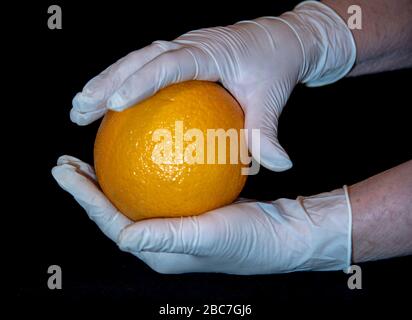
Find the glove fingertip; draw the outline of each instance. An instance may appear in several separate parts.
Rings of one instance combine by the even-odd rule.
[[[101,117],[106,113],[106,109],[104,108],[100,108],[94,111],[86,112],[80,112],[73,108],[72,108],[70,112],[70,120],[74,123],[80,126],[84,126],[89,124],[93,122]]]
[[[73,108],[70,111],[70,120],[74,123],[80,126],[87,125],[88,123],[88,121],[85,121],[83,114],[80,113]]]
[[[57,166],[60,166],[64,164],[69,164],[73,162],[77,162],[81,161],[79,159],[69,155],[61,155],[57,160]]]
[[[251,146],[250,150],[254,158],[263,166],[269,170],[279,172],[287,170],[292,167],[292,162],[286,152],[283,148],[279,143],[276,136],[261,135],[260,140],[259,147],[255,149]]]
[[[79,92],[73,97],[72,102],[72,107],[78,110],[80,109],[80,101],[79,101],[81,98],[82,93],[80,92]]]
[[[108,99],[107,104],[107,108],[114,111],[122,111],[127,107],[128,103],[127,99],[123,98],[125,97],[117,91]]]
[[[280,172],[285,171],[291,168],[293,165],[292,161],[290,159],[282,157],[274,157],[266,158],[261,156],[260,162],[262,166],[272,171]]]
[[[51,171],[51,173],[53,177],[59,185],[61,187],[65,190],[67,190],[67,182],[68,178],[69,170],[66,165],[58,165],[54,167],[53,167]]]

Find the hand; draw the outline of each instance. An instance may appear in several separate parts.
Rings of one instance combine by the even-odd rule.
[[[124,57],[87,83],[83,90],[75,96],[71,113],[71,120],[80,125],[86,125],[99,118],[109,109],[122,110],[154,94],[160,89],[173,83],[192,79],[218,81],[239,101],[245,113],[245,129],[261,129],[260,155],[255,155],[253,149],[249,147],[252,154],[266,168],[277,171],[283,171],[293,166],[277,138],[277,128],[279,116],[295,85],[300,82],[314,86],[334,82],[348,73],[355,61],[356,51],[351,32],[343,21],[332,9],[320,3],[312,1],[298,5],[293,11],[288,12],[277,18],[271,17],[261,18],[251,21],[243,21],[231,26],[205,29],[189,32],[170,42],[164,41],[157,41],[142,49],[135,51]]]
[[[300,197],[296,200],[282,199],[271,202],[244,201],[211,211],[200,216],[181,218],[160,218],[133,222],[119,212],[104,195],[97,185],[93,168],[78,159],[68,156],[59,157],[57,165],[52,171],[53,176],[62,188],[71,194],[103,232],[123,250],[131,253],[139,258],[156,271],[161,273],[220,272],[234,274],[258,274],[279,273],[304,270],[335,270],[348,268],[351,260],[351,212],[346,189],[341,189],[307,198]]]

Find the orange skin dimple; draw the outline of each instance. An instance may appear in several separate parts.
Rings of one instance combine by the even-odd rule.
[[[108,111],[101,124],[96,138],[94,152],[95,169],[99,183],[104,193],[119,210],[134,221],[156,217],[175,217],[196,215],[229,204],[235,200],[245,184],[246,176],[241,174],[242,163],[229,164],[229,142],[227,145],[226,164],[189,164],[185,162],[177,164],[156,164],[152,159],[153,149],[158,142],[152,140],[153,132],[158,129],[167,129],[174,135],[176,121],[183,121],[183,133],[192,128],[200,129],[203,133],[205,145],[205,162],[206,160],[206,129],[236,129],[239,136],[244,122],[243,111],[237,102],[227,91],[217,84],[204,81],[189,81],[167,87],[153,96],[122,112]],[[186,141],[183,144],[183,151],[191,143]],[[173,136],[173,145],[177,137]]]

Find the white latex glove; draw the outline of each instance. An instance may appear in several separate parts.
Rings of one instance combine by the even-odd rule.
[[[156,271],[161,273],[220,272],[234,274],[257,274],[280,273],[305,270],[343,270],[349,267],[351,259],[351,211],[346,187],[335,191],[310,197],[300,197],[295,200],[281,199],[271,202],[240,202],[194,217],[146,220],[134,223],[119,212],[103,194],[97,185],[93,168],[77,159],[69,156],[59,157],[57,166],[53,168],[52,174],[62,188],[71,194],[86,211],[89,216],[108,237],[117,243],[120,248],[135,255]]]
[[[71,113],[71,120],[80,125],[86,125],[99,118],[109,109],[122,110],[151,95],[169,84],[192,79],[218,81],[239,101],[245,113],[245,127],[249,129],[261,129],[260,157],[248,146],[255,159],[268,169],[282,172],[293,165],[277,139],[277,128],[279,116],[295,85],[300,82],[313,86],[323,85],[336,81],[346,75],[354,64],[356,53],[353,37],[345,22],[331,9],[320,2],[310,1],[299,4],[292,12],[287,12],[279,17],[265,17],[250,21],[243,21],[231,26],[205,29],[189,32],[170,42],[158,41],[142,49],[135,51],[124,57],[87,83],[83,90],[75,96]]]

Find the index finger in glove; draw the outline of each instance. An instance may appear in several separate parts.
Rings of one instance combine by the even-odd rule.
[[[101,117],[106,111],[106,100],[112,95],[114,91],[118,89],[128,77],[139,69],[144,65],[162,53],[171,49],[171,43],[163,41],[156,41],[151,44],[139,50],[134,51],[122,58],[92,79],[86,84],[81,92],[77,93],[72,102],[73,106],[70,115],[72,121],[80,125],[86,125]]]

